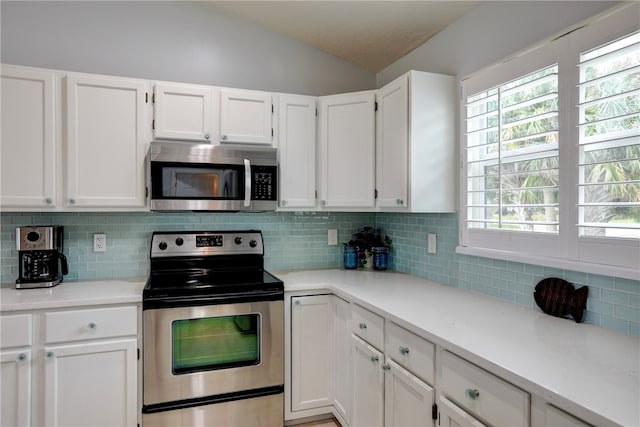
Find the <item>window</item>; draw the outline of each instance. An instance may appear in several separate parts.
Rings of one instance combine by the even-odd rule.
[[[636,4],[625,6],[576,30],[462,80],[462,155],[460,234],[459,253],[483,256],[636,279],[640,278],[640,32],[636,17],[640,7]]]
[[[640,32],[580,54],[579,155],[579,226],[581,235],[640,238]]]
[[[558,65],[553,65],[542,70],[534,72],[503,85],[467,97],[467,227],[494,228],[533,232],[558,233]]]

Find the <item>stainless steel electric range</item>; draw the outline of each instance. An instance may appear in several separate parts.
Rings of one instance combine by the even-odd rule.
[[[150,275],[143,292],[143,426],[274,426],[283,424],[284,342],[284,287],[282,282],[264,270],[264,247],[261,231],[156,232],[151,236]]]

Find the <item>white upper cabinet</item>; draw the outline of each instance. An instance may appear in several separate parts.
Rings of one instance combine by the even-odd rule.
[[[455,77],[446,75],[412,71],[385,86],[377,92],[378,106],[377,119],[377,207],[381,210],[419,212],[454,212],[457,208],[456,200],[457,178],[455,134],[456,92]]]
[[[279,127],[279,160],[280,208],[287,209],[307,209],[314,208],[316,203],[316,110],[317,98],[305,96],[287,95],[280,95],[278,105]]]
[[[154,118],[153,127],[154,139],[173,139],[204,142],[211,142],[214,137],[214,110],[216,90],[209,86],[189,85],[159,82],[154,85]]]
[[[272,120],[273,112],[273,105],[272,94],[267,92],[235,90],[222,88],[220,92],[220,131],[219,140],[221,144],[233,143],[246,144],[274,145]]]
[[[66,120],[67,128],[66,167],[67,191],[65,201],[68,207],[89,207],[128,208],[145,207],[145,158],[149,137],[145,129],[148,124],[147,104],[148,96],[148,82],[141,80],[79,74],[69,74],[66,78]]]
[[[378,109],[376,121],[376,187],[377,193],[376,206],[380,208],[405,208],[409,205],[408,194],[408,126],[409,122],[408,111],[408,93],[409,79],[406,75],[387,85],[378,91],[376,95]]]
[[[339,95],[320,97],[319,102],[319,168],[320,202],[321,208],[356,208],[368,210],[374,208],[375,176],[375,92],[368,91]]]
[[[58,154],[58,140],[56,132],[56,77],[54,71],[1,65],[1,140],[0,157],[1,161],[0,174],[1,185],[0,194],[0,204],[2,208],[39,208],[45,210],[56,206],[56,162]]]

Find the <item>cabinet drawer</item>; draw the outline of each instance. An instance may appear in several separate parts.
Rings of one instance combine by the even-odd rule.
[[[137,308],[133,306],[76,310],[71,311],[49,312],[45,314],[45,343],[52,343],[124,336],[137,334]]]
[[[480,368],[444,350],[441,359],[442,389],[445,395],[462,407],[486,422],[493,425],[512,426],[529,426],[530,398],[529,394]]]
[[[384,340],[384,319],[380,316],[354,304],[352,315],[352,332],[357,336],[363,339],[373,346],[380,350],[383,350]]]
[[[388,323],[387,336],[386,355],[403,367],[424,381],[430,384],[434,384],[434,360],[435,348],[432,343],[395,324],[390,322]]]
[[[0,319],[0,347],[4,348],[32,346],[32,315],[28,314],[24,314],[22,315],[14,315],[2,316]]]

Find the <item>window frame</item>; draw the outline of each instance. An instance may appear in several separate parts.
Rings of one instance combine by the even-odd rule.
[[[564,34],[527,49],[501,62],[461,79],[460,114],[460,181],[459,245],[456,249],[457,253],[498,259],[640,280],[640,240],[603,237],[580,236],[578,228],[578,201],[579,151],[578,142],[579,65],[580,54],[634,32],[640,29],[637,17],[640,13],[640,4],[626,5],[609,10],[568,31]],[[559,234],[536,233],[508,230],[467,228],[467,204],[466,101],[468,97],[498,86],[554,64],[558,64],[559,175]]]

